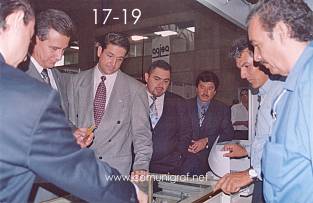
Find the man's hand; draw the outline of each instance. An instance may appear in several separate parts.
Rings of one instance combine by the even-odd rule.
[[[148,203],[148,195],[142,191],[136,186],[135,185],[137,197],[139,203]]]
[[[144,170],[135,170],[131,172],[131,180],[134,181],[146,181],[147,179],[148,173],[149,175],[148,171]]]
[[[245,148],[239,144],[225,144],[223,148],[223,150],[228,151],[229,151],[229,153],[225,153],[224,156],[225,157],[235,158],[239,158],[247,156],[248,154]]]
[[[247,171],[237,172],[229,174],[224,175],[217,183],[214,188],[214,191],[216,191],[219,189],[221,189],[224,193],[229,194],[235,193],[237,192],[243,187],[247,186],[253,182],[248,173],[248,169]]]
[[[197,140],[198,141],[192,140],[192,144],[190,145],[189,146],[188,151],[192,153],[197,153],[202,150],[205,149],[206,146],[208,142],[208,138],[204,138]]]
[[[74,136],[76,140],[77,144],[79,144],[81,148],[83,148],[87,147],[92,143],[94,136],[93,132],[91,132],[93,131],[89,129],[91,128],[77,128],[74,133]]]
[[[246,127],[250,126],[249,125],[248,121],[235,121],[233,124],[233,126],[237,126],[244,125]]]

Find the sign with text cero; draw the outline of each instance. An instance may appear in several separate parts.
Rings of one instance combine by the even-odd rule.
[[[170,37],[168,36],[166,37],[158,37],[153,39],[152,42],[152,62],[158,60],[163,60],[169,63],[170,49]]]

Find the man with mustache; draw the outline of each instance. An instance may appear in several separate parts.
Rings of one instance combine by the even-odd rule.
[[[196,80],[196,97],[188,100],[187,106],[188,114],[191,118],[192,122],[192,131],[193,129],[192,142],[189,144],[187,157],[183,166],[184,170],[184,173],[188,173],[191,175],[205,175],[209,169],[208,162],[208,155],[215,140],[219,135],[219,142],[232,140],[234,132],[230,116],[230,110],[228,106],[221,102],[214,99],[219,85],[219,80],[216,74],[210,71],[204,71],[199,74]]]
[[[181,174],[181,169],[183,161],[188,151],[188,146],[191,140],[191,130],[190,121],[186,113],[186,103],[185,99],[175,94],[168,91],[171,77],[171,65],[162,60],[157,60],[152,63],[149,68],[147,73],[145,73],[145,80],[147,83],[147,91],[150,109],[150,119],[152,131],[153,149],[152,158],[150,164],[150,171],[154,173],[172,174],[176,175]]]

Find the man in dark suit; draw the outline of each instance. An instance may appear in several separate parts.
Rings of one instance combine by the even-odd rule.
[[[188,101],[188,114],[192,120],[192,130],[193,128],[192,142],[187,150],[189,151],[183,167],[185,171],[183,172],[192,175],[205,175],[209,169],[208,160],[208,155],[216,138],[219,136],[219,142],[231,140],[233,137],[234,132],[231,121],[230,114],[230,110],[228,106],[219,101],[214,99],[216,93],[219,85],[219,81],[217,75],[210,71],[204,71],[199,74],[196,80],[196,92],[197,96]]]
[[[191,128],[190,121],[186,115],[186,104],[183,98],[171,92],[167,91],[170,83],[171,67],[168,63],[162,60],[159,60],[152,63],[149,68],[147,73],[145,73],[145,80],[147,83],[147,88],[150,110],[150,118],[152,130],[153,150],[152,158],[150,164],[150,171],[154,173],[177,174],[181,174],[181,169],[182,163],[187,152],[188,146],[191,140]]]
[[[91,149],[82,149],[75,143],[69,126],[60,105],[60,100],[56,91],[14,68],[25,58],[30,40],[34,31],[34,13],[27,0],[0,0],[0,126],[0,150],[0,202],[20,203],[26,202],[36,175],[41,177],[71,193],[89,202],[136,202],[135,188],[130,182],[122,181],[108,181],[109,176],[120,175],[117,171],[105,163],[97,161]]]

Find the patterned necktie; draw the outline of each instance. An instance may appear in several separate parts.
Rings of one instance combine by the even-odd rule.
[[[154,128],[157,123],[159,119],[156,105],[156,99],[158,99],[154,96],[151,96],[152,101],[153,101],[151,105],[150,106],[150,111],[149,109],[151,124],[152,124],[152,128]]]
[[[104,76],[102,76],[101,79],[101,81],[98,86],[96,92],[94,102],[94,118],[96,127],[99,126],[101,120],[104,114],[106,101],[106,90],[105,81],[106,77]]]
[[[201,127],[203,122],[205,118],[205,114],[207,109],[207,107],[208,106],[205,105],[201,106],[201,110],[199,120],[199,126]]]
[[[43,69],[41,73],[43,79],[47,84],[51,85],[47,70],[48,69]]]

